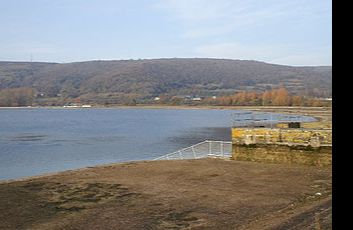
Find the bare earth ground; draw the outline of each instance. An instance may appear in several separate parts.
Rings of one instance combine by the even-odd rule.
[[[0,229],[316,229],[331,229],[331,168],[321,168],[305,166],[295,166],[214,159],[202,159],[200,160],[134,162],[102,166],[63,172],[55,175],[38,177],[20,181],[0,183]]]
[[[200,160],[133,162],[99,166],[18,180],[0,183],[0,229],[145,229],[332,229],[332,167],[319,167],[278,164],[268,164],[217,159],[200,159]],[[316,124],[320,127],[328,125],[330,120],[330,111],[318,109],[309,111],[310,115],[316,114],[321,120]],[[298,113],[291,109],[288,113]]]

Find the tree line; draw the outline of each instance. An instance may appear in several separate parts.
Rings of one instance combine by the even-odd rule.
[[[20,88],[4,89],[0,90],[0,106],[3,107],[8,107],[25,106],[31,106],[35,97],[35,92],[33,88],[29,88],[23,87],[24,88]]]
[[[236,93],[233,95],[225,96],[214,98],[206,98],[204,102],[205,103],[216,105],[220,105],[249,106],[282,106],[319,106],[317,107],[326,106],[330,106],[331,102],[304,96],[296,95],[291,95],[285,87],[281,87],[279,88],[265,91],[261,93],[257,92],[252,92],[244,91]]]
[[[268,90],[264,92],[246,91],[238,92],[232,95],[229,95],[217,97],[206,97],[199,101],[194,101],[180,97],[174,96],[160,95],[160,100],[157,102],[149,100],[139,100],[138,95],[122,94],[116,95],[113,97],[106,96],[108,97],[101,98],[97,95],[90,100],[83,97],[69,98],[65,97],[47,98],[38,98],[36,95],[36,91],[32,88],[21,87],[21,88],[4,89],[0,90],[0,107],[9,107],[24,106],[39,105],[43,106],[58,105],[64,105],[70,102],[73,103],[90,103],[104,105],[122,104],[126,105],[147,104],[154,103],[172,105],[183,105],[187,104],[198,105],[210,105],[233,106],[313,106],[318,107],[327,106],[331,106],[332,102],[299,95],[291,95],[285,87]]]

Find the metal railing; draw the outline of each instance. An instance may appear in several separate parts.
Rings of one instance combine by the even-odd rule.
[[[278,114],[274,113],[258,112],[247,112],[241,111],[239,112],[234,112],[232,115],[232,127],[275,127],[276,124],[281,123],[300,122],[304,122],[315,121],[315,119],[314,118],[301,115]]]
[[[232,147],[232,142],[222,141],[213,141],[207,140],[194,145],[193,145],[189,147],[185,148],[179,150],[162,156],[154,159],[155,160],[172,160],[193,159],[197,159],[201,158],[214,157],[227,158],[231,157]]]

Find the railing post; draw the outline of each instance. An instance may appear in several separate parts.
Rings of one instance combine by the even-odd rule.
[[[221,154],[224,158],[223,144],[223,142],[221,142]]]
[[[191,146],[192,150],[194,156],[194,159],[196,159],[196,154],[193,146],[192,147]]]

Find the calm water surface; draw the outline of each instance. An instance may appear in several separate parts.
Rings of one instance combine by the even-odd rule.
[[[38,108],[34,109],[0,109],[0,179],[10,179],[95,165],[107,163],[151,159],[205,140],[230,140],[231,115],[235,110],[195,110],[159,109],[51,109]]]

